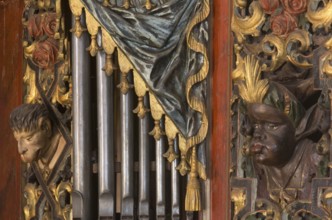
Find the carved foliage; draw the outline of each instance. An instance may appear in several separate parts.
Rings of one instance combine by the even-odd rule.
[[[65,34],[67,29],[62,14],[61,0],[31,0],[25,2],[25,9],[23,13],[23,38],[24,56],[26,63],[24,78],[24,82],[26,86],[25,101],[29,106],[34,103],[38,103],[46,108],[49,113],[49,118],[52,123],[52,128],[55,146],[55,151],[50,152],[53,157],[48,161],[38,158],[27,165],[26,176],[26,184],[24,188],[25,205],[24,210],[25,220],[43,217],[43,219],[72,219],[71,213],[70,194],[72,190],[71,175],[70,152],[71,142],[70,129],[67,125],[67,120],[70,116],[72,95],[71,90],[70,61],[70,50],[69,43]]]
[[[330,31],[332,22],[331,7],[331,1],[297,0],[260,0],[258,1],[235,1],[232,22],[232,28],[235,38],[234,52],[236,61],[232,76],[234,84],[233,97],[241,97],[234,100],[232,105],[233,135],[231,153],[232,162],[231,179],[231,200],[234,205],[233,215],[234,219],[281,219],[281,215],[292,219],[298,219],[302,217],[308,219],[331,219],[330,199],[331,189],[331,174],[329,170],[329,164],[331,164],[330,145],[331,132],[330,128],[331,78],[331,62],[332,52]],[[278,157],[279,162],[285,159],[285,163],[278,167],[273,162],[273,156],[268,159],[263,159],[268,153],[271,140],[276,141],[273,146],[278,146],[277,137],[270,134],[278,134],[283,145],[295,150],[282,155],[291,155],[289,159]],[[281,124],[292,121],[296,133],[292,137],[279,133],[283,129]],[[259,84],[267,83],[268,89],[265,94],[261,94]],[[254,57],[259,64],[259,69],[249,62],[247,57]],[[251,92],[248,88],[253,82],[257,82]],[[272,121],[274,117],[279,121],[276,126]],[[263,96],[257,99],[248,97],[258,97]],[[312,172],[312,176],[306,175]],[[278,151],[282,148],[276,147]]]

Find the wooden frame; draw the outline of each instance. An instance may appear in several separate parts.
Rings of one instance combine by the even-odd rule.
[[[211,183],[211,219],[230,219],[230,207],[229,184],[229,166],[230,130],[231,125],[230,112],[231,81],[232,53],[232,42],[230,26],[231,24],[231,1],[227,0],[215,0],[213,3],[213,46],[212,81],[212,118],[211,122],[212,126],[211,133]]]
[[[0,141],[0,174],[1,178],[0,185],[0,219],[11,219],[16,220],[21,219],[22,214],[21,199],[21,182],[22,178],[21,167],[21,161],[18,153],[17,152],[17,143],[14,138],[11,130],[9,126],[9,115],[13,108],[22,103],[22,92],[23,84],[22,80],[23,76],[22,71],[22,57],[23,57],[21,41],[22,37],[22,22],[20,16],[22,12],[24,4],[24,1],[0,1],[0,30],[1,28],[0,35],[1,46],[0,61],[1,73],[0,84],[0,114],[1,116],[0,131],[1,136]]]

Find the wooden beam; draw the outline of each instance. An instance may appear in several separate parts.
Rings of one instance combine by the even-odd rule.
[[[212,119],[211,162],[211,219],[221,219],[226,220],[231,219],[230,212],[229,180],[230,146],[230,130],[231,126],[230,111],[231,83],[232,51],[232,42],[230,26],[231,22],[231,0],[214,0],[213,5],[213,39],[212,90]]]
[[[21,161],[17,149],[17,143],[13,136],[12,132],[9,126],[9,116],[11,111],[17,106],[22,103],[22,81],[23,77],[22,70],[22,62],[23,58],[22,51],[22,19],[21,19],[24,3],[24,1],[5,0],[0,2],[0,89],[0,170],[0,219],[8,219],[17,220],[22,219],[21,194]]]

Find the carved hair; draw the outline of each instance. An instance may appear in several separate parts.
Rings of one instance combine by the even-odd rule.
[[[52,123],[49,113],[45,106],[42,104],[22,104],[14,109],[11,113],[10,116],[10,126],[13,131],[32,131],[36,129],[38,129],[38,120],[43,117],[50,119],[51,123]]]

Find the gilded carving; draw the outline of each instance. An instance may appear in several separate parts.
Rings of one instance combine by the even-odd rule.
[[[54,167],[60,155],[64,149],[65,141],[55,126],[50,117],[47,109],[41,104],[23,104],[12,111],[10,118],[10,124],[18,144],[18,151],[23,162],[28,163],[36,162],[44,175],[44,179],[48,178],[50,172]]]
[[[71,173],[70,168],[70,157],[71,137],[67,126],[72,100],[71,90],[70,63],[70,46],[65,34],[65,23],[62,14],[61,0],[54,1],[26,1],[25,10],[23,14],[23,43],[25,63],[25,72],[23,80],[26,86],[24,104],[13,110],[10,117],[10,124],[18,144],[18,151],[23,162],[27,164],[25,172],[25,185],[24,189],[25,205],[23,209],[26,220],[38,218],[45,219],[71,219],[70,188]]]
[[[246,35],[257,36],[261,33],[260,32],[259,28],[265,21],[265,17],[263,11],[258,2],[254,1],[250,4],[250,6],[249,15],[245,16],[241,15],[242,8],[235,8],[234,11],[234,15],[232,19],[232,30],[235,34],[239,43],[242,43],[245,38]]]
[[[198,0],[182,2],[173,1],[167,2],[156,2],[148,0],[139,3],[141,13],[136,13],[137,2],[127,1],[112,3],[104,1],[99,3],[82,0],[70,0],[70,7],[75,17],[79,17],[84,9],[86,16],[86,24],[93,43],[96,33],[100,28],[102,35],[102,47],[106,53],[104,71],[110,76],[114,69],[113,61],[117,59],[121,75],[119,87],[124,95],[132,86],[129,82],[128,77],[133,71],[134,77],[135,91],[138,97],[138,106],[134,111],[140,117],[144,117],[147,111],[143,101],[147,91],[149,93],[151,114],[156,126],[150,133],[158,140],[166,133],[170,147],[165,154],[169,160],[174,160],[173,148],[174,140],[173,133],[179,134],[181,161],[178,167],[183,175],[191,171],[191,175],[188,189],[194,189],[188,194],[193,203],[185,207],[189,211],[197,211],[200,207],[199,188],[194,187],[198,177],[206,178],[204,165],[197,160],[197,155],[191,155],[201,152],[201,144],[206,138],[208,126],[208,120],[203,93],[198,94],[198,88],[202,87],[202,92],[209,69],[208,55],[206,45],[208,41],[207,22],[205,21],[210,12],[210,4],[208,0]],[[182,22],[173,22],[177,19],[168,19],[160,23],[165,17],[158,13],[156,15],[153,10],[158,7],[163,11],[171,5],[181,10],[173,16],[184,15],[178,17]],[[186,50],[186,60],[194,59],[192,69],[181,70],[185,65],[179,59],[178,52]],[[170,105],[175,107],[174,115],[179,115],[180,120],[175,120],[173,115],[169,115],[170,107],[164,105]],[[188,115],[195,115],[195,124],[189,124]],[[154,17],[157,22],[145,18],[145,12]],[[166,115],[172,120],[175,126],[165,122]],[[139,22],[131,22],[132,15]],[[96,47],[90,47],[95,52],[90,55],[95,55]],[[137,80],[139,75],[145,80]],[[182,113],[182,111],[188,111],[193,113]],[[111,17],[102,16],[107,14]],[[184,37],[178,39],[179,35]],[[195,126],[195,129],[188,129]],[[127,13],[131,16],[123,15]],[[121,17],[121,21],[116,20]],[[178,49],[179,45],[184,45]],[[175,88],[166,88],[170,86]],[[126,13],[118,13],[121,11]],[[181,107],[183,105],[188,107]]]
[[[321,1],[309,0],[308,5],[308,12],[307,10],[306,16],[308,19],[312,24],[314,31],[321,27],[325,29],[326,31],[330,29],[331,28],[332,20],[332,16],[331,12],[332,8],[332,2],[330,1]]]
[[[241,211],[237,206],[234,210],[234,218],[243,219],[254,219],[258,216],[265,219],[279,219],[283,218],[296,219],[327,219],[331,218],[329,203],[331,178],[329,167],[331,163],[330,146],[331,135],[330,130],[331,99],[330,95],[331,83],[331,20],[331,1],[283,0],[259,0],[250,4],[244,1],[236,1],[232,22],[232,30],[235,36],[234,53],[236,58],[235,67],[232,74],[234,88],[232,94],[241,97],[232,104],[233,135],[231,152],[234,169],[231,175],[232,183],[231,189],[239,190],[239,185],[246,188],[246,196],[254,194],[256,198],[248,200],[244,206],[242,198]],[[253,12],[252,7],[253,3],[258,9]],[[255,22],[244,23],[245,19]],[[251,184],[257,180],[257,185]]]

